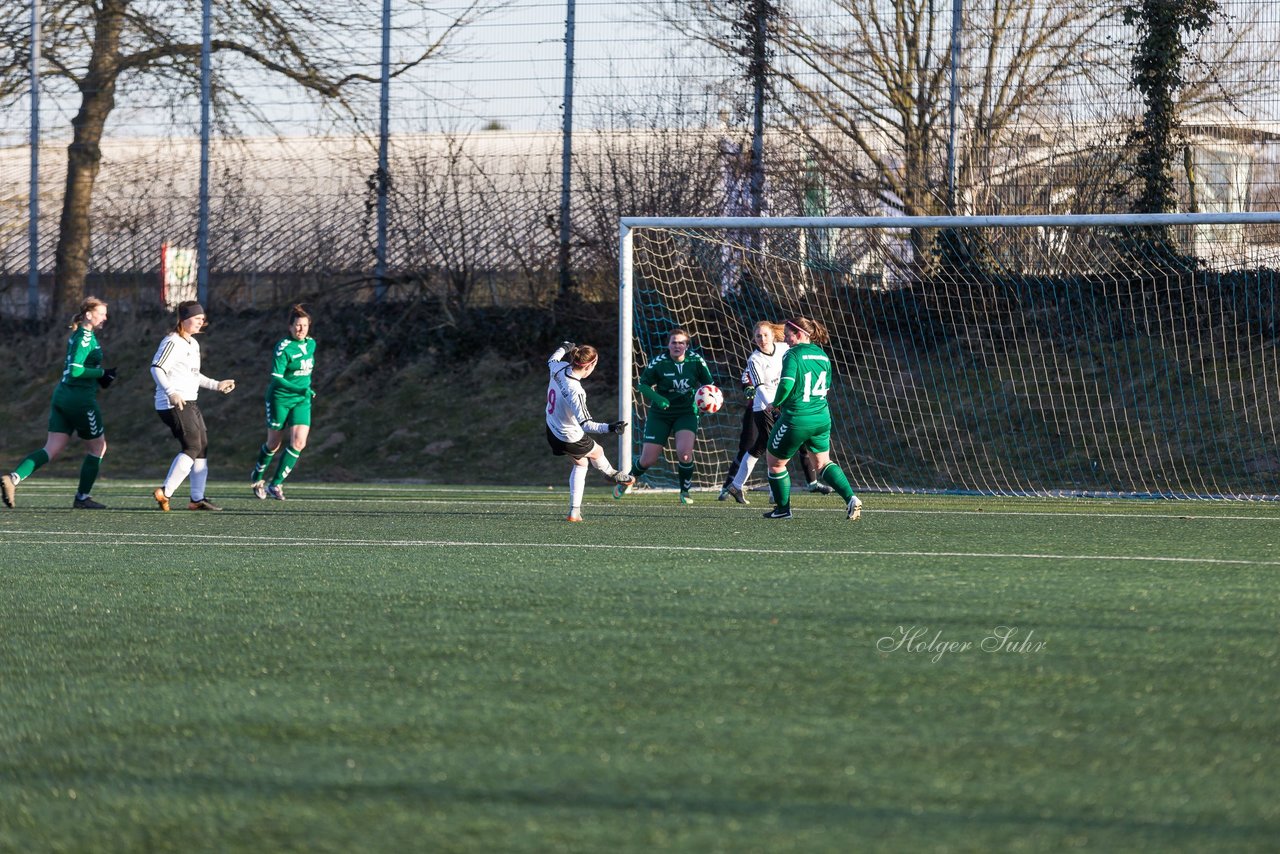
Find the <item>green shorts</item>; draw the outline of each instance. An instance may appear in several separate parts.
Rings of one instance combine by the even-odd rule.
[[[105,433],[105,427],[101,412],[98,406],[95,389],[77,388],[70,388],[61,383],[55,388],[52,398],[48,426],[48,433],[75,434],[86,440],[100,437]]]
[[[684,410],[674,414],[669,410],[657,410],[651,409],[646,418],[643,439],[643,443],[664,446],[670,436],[683,430],[687,430],[696,433],[699,417],[697,413]]]
[[[807,416],[793,416],[784,412],[778,419],[771,431],[767,447],[769,453],[776,459],[787,460],[792,459],[804,446],[816,453],[828,452],[830,448],[830,437],[831,423],[829,415]]]
[[[311,426],[311,394],[300,397],[293,395],[286,395],[267,393],[265,403],[267,428],[271,430],[280,430],[293,426]]]

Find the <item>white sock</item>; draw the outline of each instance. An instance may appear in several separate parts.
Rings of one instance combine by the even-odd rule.
[[[163,486],[163,492],[168,497],[172,496],[191,471],[194,462],[191,457],[184,453],[179,453],[173,460]]]
[[[574,465],[571,470],[569,479],[570,495],[570,503],[569,516],[580,516],[585,483],[586,466]]]
[[[591,465],[602,473],[607,477],[612,478],[617,472],[605,455],[601,454],[598,459],[588,459]]]
[[[205,490],[208,474],[208,468],[207,459],[202,458],[194,460],[194,464],[191,473],[190,480],[191,500],[196,503],[205,497]]]
[[[741,490],[747,480],[750,476],[759,459],[749,454],[744,454],[739,466],[738,471],[734,478],[733,485],[737,489]]]

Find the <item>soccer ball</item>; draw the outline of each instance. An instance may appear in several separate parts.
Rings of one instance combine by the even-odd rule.
[[[706,414],[718,412],[723,405],[724,399],[723,394],[717,386],[708,384],[701,387],[695,392],[695,404],[699,411]]]

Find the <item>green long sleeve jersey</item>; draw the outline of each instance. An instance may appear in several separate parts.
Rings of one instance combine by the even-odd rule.
[[[85,326],[78,326],[69,336],[61,383],[69,388],[96,391],[98,387],[97,379],[105,372],[101,366],[103,361],[102,350],[92,329]]]
[[[699,353],[687,352],[682,362],[676,362],[666,352],[652,359],[641,374],[638,385],[638,391],[652,403],[663,400],[670,404],[668,411],[675,413],[683,411],[695,412],[694,395],[699,386],[712,383],[712,375],[706,362]]]
[[[300,341],[290,338],[283,339],[276,345],[268,393],[282,393],[303,396],[310,390],[315,361],[316,341],[309,337]]]

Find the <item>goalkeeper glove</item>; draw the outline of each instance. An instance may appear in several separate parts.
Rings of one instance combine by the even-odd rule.
[[[754,399],[756,392],[756,387],[749,385],[748,386],[744,386],[743,390],[747,401],[751,401]]]
[[[670,401],[663,399],[659,399],[654,402],[655,407],[659,410],[665,410],[669,409],[671,405]]]
[[[609,426],[609,430],[611,433],[620,434],[624,432],[627,426],[628,422],[624,421],[614,421]]]
[[[577,346],[575,342],[570,341],[566,340],[566,341],[561,342],[560,347],[567,353],[572,350]]]
[[[108,388],[117,378],[117,368],[105,369],[103,375],[96,379],[100,387],[104,389]]]

